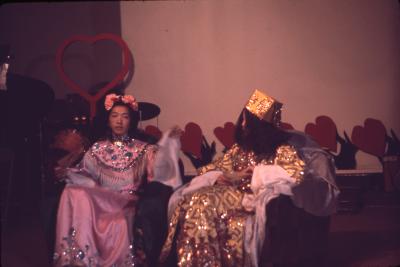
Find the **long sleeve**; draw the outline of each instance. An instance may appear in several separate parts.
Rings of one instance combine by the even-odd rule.
[[[303,133],[296,131],[288,131],[291,136],[289,143],[295,147],[298,153],[304,161],[306,165],[304,171],[303,181],[292,189],[293,195],[291,198],[295,206],[303,209],[307,212],[317,216],[328,216],[336,211],[337,201],[339,190],[335,181],[335,166],[332,156],[320,148],[318,144],[308,136]]]
[[[158,151],[154,154],[153,161],[150,166],[151,170],[150,170],[153,176],[151,180],[156,181],[162,183],[175,189],[181,185],[182,181],[178,162],[179,158],[180,142],[178,138],[173,138],[169,137],[170,131],[166,131],[163,136],[158,143]]]
[[[292,198],[294,205],[314,215],[321,216],[326,216],[336,212],[337,201],[339,190],[335,182],[335,170],[333,160],[330,155],[321,149],[309,148],[303,148],[301,153],[305,156],[306,165],[304,177],[303,181],[292,189],[293,194]]]
[[[85,186],[90,187],[95,187],[99,176],[99,170],[97,167],[96,169],[95,160],[93,157],[90,153],[90,151],[89,151],[87,152],[86,152],[81,162],[76,167],[70,168],[67,169],[67,182],[73,184]]]

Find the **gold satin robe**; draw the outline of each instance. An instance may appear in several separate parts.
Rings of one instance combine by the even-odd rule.
[[[245,193],[251,193],[250,184],[252,176],[233,178],[236,176],[228,174],[242,171],[249,167],[259,164],[276,164],[284,168],[293,179],[300,184],[303,176],[304,164],[293,147],[286,145],[278,147],[273,158],[268,158],[257,156],[252,152],[245,152],[236,144],[220,158],[198,170],[200,175],[213,170],[220,170],[225,174],[218,178],[214,185],[203,187],[192,193],[185,195],[176,208],[170,220],[169,232],[160,257],[161,263],[165,261],[171,251],[172,244],[176,237],[176,250],[178,261],[178,266],[247,266],[244,255],[243,242],[246,218],[255,214],[245,210],[242,205],[242,200]]]

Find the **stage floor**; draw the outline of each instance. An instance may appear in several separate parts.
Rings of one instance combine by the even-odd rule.
[[[357,212],[343,212],[333,215],[331,224],[329,253],[327,267],[364,266],[400,266],[400,192],[386,193],[379,190],[373,190],[364,194],[364,206]],[[7,229],[2,226],[1,244],[1,267],[45,267],[49,266],[49,252],[42,220],[34,202],[30,202],[23,207],[19,207],[19,212],[14,211],[11,215]]]

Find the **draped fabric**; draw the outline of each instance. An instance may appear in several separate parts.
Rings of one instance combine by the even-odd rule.
[[[288,144],[278,147],[274,155],[270,158],[257,157],[251,152],[244,151],[236,144],[221,157],[210,164],[199,169],[200,176],[195,177],[192,181],[174,192],[170,200],[169,209],[170,226],[168,236],[161,253],[160,262],[166,264],[170,264],[169,259],[176,253],[177,262],[179,266],[259,266],[260,255],[264,242],[268,237],[265,227],[268,221],[266,209],[270,201],[282,195],[289,196],[294,205],[313,215],[320,216],[325,216],[334,212],[336,207],[336,200],[339,192],[335,183],[333,163],[329,155],[320,149],[304,143],[305,139],[297,138]],[[230,173],[243,170],[250,166],[255,167],[251,177],[244,177],[234,178]]]
[[[170,224],[169,233],[160,258],[160,262],[166,262],[176,241],[176,252],[179,266],[257,266],[258,251],[261,247],[257,237],[265,224],[265,211],[262,215],[260,207],[264,207],[269,201],[281,193],[291,194],[290,188],[302,180],[304,164],[292,147],[284,145],[277,148],[274,158],[258,158],[252,153],[245,152],[239,146],[235,145],[221,158],[200,170],[203,174],[194,178],[190,183],[179,189],[172,195],[169,206]],[[256,166],[251,177],[227,179],[229,172],[244,170],[247,166]]]
[[[132,237],[131,226],[133,222],[135,210],[135,199],[123,195],[119,193],[104,189],[100,187],[94,187],[90,188],[76,185],[67,185],[62,194],[60,201],[58,216],[56,246],[56,255],[58,258],[55,265],[58,266],[70,265],[77,266],[111,266],[114,264],[117,266],[127,266],[134,260],[131,248]]]
[[[68,169],[67,184],[61,196],[58,212],[54,261],[55,266],[71,265],[76,266],[128,266],[143,263],[144,257],[135,252],[135,243],[133,229],[139,193],[144,180],[153,181],[155,177],[154,172],[154,166],[162,165],[167,173],[175,176],[164,178],[174,185],[180,185],[180,176],[176,169],[176,156],[179,150],[179,141],[168,138],[161,145],[151,145],[132,139],[115,142],[107,140],[97,142],[86,153],[82,161],[77,167]],[[155,159],[159,151],[163,151],[162,156]],[[167,164],[161,164],[165,160]],[[157,174],[157,180],[161,175]]]

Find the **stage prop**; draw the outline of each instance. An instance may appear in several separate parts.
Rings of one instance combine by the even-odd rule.
[[[96,113],[96,102],[102,98],[109,90],[121,83],[122,83],[125,77],[128,73],[131,62],[131,56],[130,51],[127,45],[120,36],[115,35],[110,33],[103,33],[95,36],[77,35],[73,36],[65,40],[58,49],[56,57],[57,70],[59,74],[63,80],[70,88],[81,96],[89,103],[90,107],[90,119],[92,120]],[[105,40],[109,40],[114,42],[118,44],[122,51],[123,57],[123,64],[120,70],[113,80],[99,90],[95,95],[91,95],[84,89],[75,82],[65,73],[63,65],[63,57],[66,50],[70,45],[76,42],[85,42],[91,44],[101,41]]]

